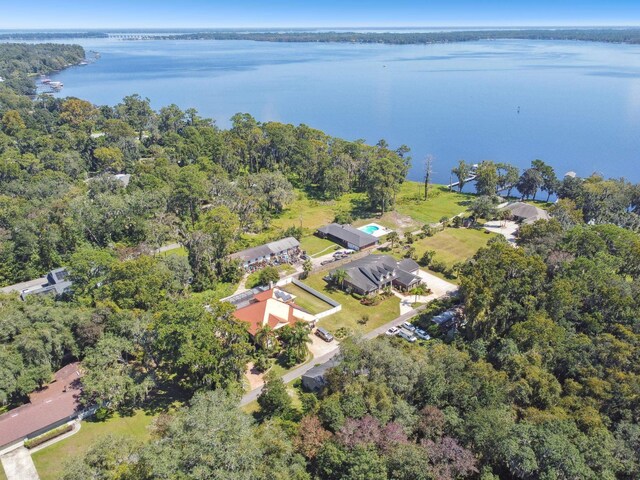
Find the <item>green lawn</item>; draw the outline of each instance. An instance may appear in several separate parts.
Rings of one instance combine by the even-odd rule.
[[[188,252],[186,248],[181,246],[173,249],[168,250],[159,254],[159,255],[164,256],[175,255],[183,257],[187,257],[188,256]]]
[[[319,321],[319,325],[334,333],[338,328],[343,327],[352,332],[363,333],[370,331],[399,316],[399,307],[400,299],[394,296],[385,300],[377,306],[365,306],[349,294],[337,289],[328,288],[326,283],[322,277],[328,272],[324,272],[312,275],[305,279],[306,284],[342,304],[342,310],[328,317],[324,318]],[[358,321],[364,315],[369,315],[369,321],[364,325],[359,324]]]
[[[298,305],[314,315],[330,309],[333,307],[316,296],[311,294],[294,284],[288,284],[282,289],[296,296],[294,302]]]
[[[440,185],[431,185],[430,187],[428,200],[424,200],[424,185],[419,182],[412,182],[406,181],[402,186],[396,202],[396,209],[398,213],[409,216],[421,224],[439,222],[441,218],[445,216],[450,218],[466,210],[474,197],[470,194],[461,194],[454,191],[450,192],[447,187]]]
[[[65,462],[71,459],[78,458],[100,438],[108,434],[130,438],[142,442],[147,441],[150,437],[149,426],[154,417],[146,414],[142,411],[136,411],[134,415],[127,417],[115,416],[104,422],[88,421],[83,421],[80,431],[70,437],[35,453],[32,456],[41,480],[53,480],[59,478],[64,469]]]
[[[360,209],[362,204],[365,199],[365,195],[361,193],[352,193],[344,195],[339,200],[327,201],[323,201],[309,198],[305,192],[296,189],[296,198],[278,218],[274,218],[272,222],[272,231],[284,230],[290,227],[298,227],[302,226],[306,233],[313,233],[317,228],[333,221],[337,212],[353,212],[357,214]]]
[[[7,480],[7,478],[5,474],[4,470],[0,462],[0,480]]]
[[[281,277],[285,276],[290,275],[296,272],[296,270],[292,265],[288,264],[282,264],[277,267],[278,272],[279,272]]]
[[[308,235],[303,237],[300,241],[302,249],[306,251],[309,256],[314,256],[322,252],[328,253],[335,249],[341,247],[333,242],[329,240],[318,237],[314,235]]]
[[[427,237],[414,243],[416,250],[416,255],[419,260],[425,251],[433,249],[436,253],[433,259],[445,262],[449,267],[458,262],[463,261],[473,256],[480,248],[485,247],[487,242],[496,235],[481,229],[453,228],[447,228],[431,237]]]

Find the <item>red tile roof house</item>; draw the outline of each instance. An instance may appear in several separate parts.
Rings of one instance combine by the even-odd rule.
[[[63,424],[77,417],[81,412],[82,408],[79,402],[79,397],[81,392],[79,363],[71,363],[55,373],[55,380],[44,388],[31,394],[29,403],[14,409],[0,416],[0,450],[4,450],[10,447],[20,445],[25,439],[32,438]]]
[[[286,325],[292,325],[298,322],[306,322],[312,324],[316,321],[316,317],[310,314],[294,303],[295,296],[277,288],[273,288],[257,294],[256,294],[249,305],[238,309],[234,312],[234,316],[239,320],[248,324],[248,331],[253,337],[263,327],[267,325],[276,330]]]

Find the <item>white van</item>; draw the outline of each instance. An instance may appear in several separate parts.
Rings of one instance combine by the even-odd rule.
[[[411,343],[415,342],[417,340],[415,336],[410,332],[406,330],[401,328],[398,333],[397,335],[402,338],[410,342]]]

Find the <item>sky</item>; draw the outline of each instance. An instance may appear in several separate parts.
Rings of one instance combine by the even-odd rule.
[[[99,0],[29,0],[0,0],[0,29],[55,29],[136,28],[203,28],[330,27],[354,27],[525,26],[640,26],[640,0],[363,0]]]

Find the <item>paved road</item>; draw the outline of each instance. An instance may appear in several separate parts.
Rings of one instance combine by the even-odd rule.
[[[312,361],[285,374],[282,378],[286,384],[300,377],[312,368],[317,365],[326,363],[339,353],[339,348],[337,345],[334,349],[319,357],[313,359]],[[420,305],[419,307],[399,316],[393,320],[365,334],[363,338],[372,339],[383,334],[392,326],[398,326],[416,315],[428,305]],[[240,402],[241,407],[257,399],[263,388],[259,387],[244,395]]]
[[[0,292],[5,293],[21,292],[26,289],[46,285],[48,282],[46,277],[40,278],[0,288]]]
[[[32,459],[29,451],[24,447],[19,447],[12,451],[1,456],[0,458],[7,480],[39,480],[39,476]]]

